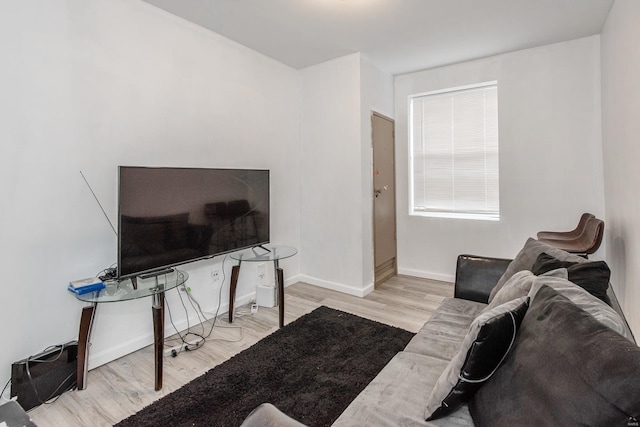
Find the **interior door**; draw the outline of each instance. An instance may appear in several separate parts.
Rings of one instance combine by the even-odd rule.
[[[396,202],[395,191],[394,120],[373,112],[372,119],[373,173],[373,186],[374,192],[373,196],[375,281],[376,285],[383,282],[397,273],[396,254]]]

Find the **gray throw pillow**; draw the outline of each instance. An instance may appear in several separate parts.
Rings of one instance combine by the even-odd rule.
[[[557,292],[564,296],[577,306],[593,316],[596,320],[622,335],[633,343],[634,339],[625,322],[619,314],[608,305],[581,287],[568,280],[561,278],[541,275],[536,277],[528,295],[533,300],[543,285],[551,287]]]
[[[502,362],[515,341],[518,328],[526,312],[528,305],[528,297],[523,297],[509,302],[479,315],[472,323],[459,351],[452,359],[438,380],[427,401],[424,418],[428,421],[446,416],[468,401],[484,382],[488,380]]]
[[[549,286],[543,286],[532,301],[519,330],[515,345],[503,364],[488,382],[478,390],[468,404],[475,425],[497,427],[518,425],[551,426],[587,425],[592,426],[625,426],[634,417],[640,420],[640,348],[602,324]]]
[[[536,275],[527,270],[523,270],[514,274],[496,294],[492,301],[490,303],[483,311],[487,311],[514,299],[523,297],[528,295],[536,279]],[[566,279],[568,278],[567,269],[563,268],[549,271],[543,274],[544,277],[556,277]]]
[[[506,282],[510,278],[516,273],[523,270],[531,270],[539,255],[544,252],[561,261],[568,261],[578,263],[587,262],[588,260],[544,243],[530,237],[526,242],[524,246],[509,265],[503,275],[498,281],[495,287],[491,290],[488,302],[490,303],[498,292]]]

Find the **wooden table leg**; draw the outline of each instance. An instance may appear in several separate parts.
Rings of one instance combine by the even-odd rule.
[[[279,325],[281,328],[284,324],[284,278],[283,269],[278,267],[277,261],[276,259],[275,264],[277,283],[278,301],[279,311]]]
[[[233,321],[234,302],[239,274],[241,262],[237,265],[234,265],[232,268],[230,283],[229,307],[228,313],[229,323],[232,323]]]
[[[152,310],[154,334],[154,357],[155,379],[155,390],[158,391],[162,389],[163,377],[163,362],[164,340],[164,292],[159,292],[153,296]]]
[[[77,386],[78,390],[84,390],[86,387],[86,378],[88,371],[88,363],[90,340],[93,322],[97,306],[97,303],[93,303],[92,305],[84,307],[82,310],[79,330],[78,343],[77,368]]]

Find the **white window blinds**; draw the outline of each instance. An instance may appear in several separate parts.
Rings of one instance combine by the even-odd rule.
[[[410,101],[410,119],[411,214],[430,216],[499,220],[498,116],[497,81],[482,84],[411,96]]]

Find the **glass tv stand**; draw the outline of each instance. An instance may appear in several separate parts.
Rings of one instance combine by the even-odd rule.
[[[175,269],[166,273],[144,278],[137,277],[120,280],[113,280],[105,281],[106,288],[96,292],[92,292],[75,296],[80,300],[91,304],[82,309],[78,341],[77,389],[82,390],[86,388],[86,377],[88,369],[88,359],[92,326],[98,304],[128,301],[152,296],[152,309],[154,338],[155,391],[162,389],[163,369],[164,334],[164,296],[165,292],[182,285],[189,279],[186,272]]]
[[[266,245],[247,249],[230,254],[230,257],[239,263],[232,267],[230,286],[229,309],[229,322],[233,323],[233,313],[235,296],[240,267],[243,262],[273,262],[277,297],[276,298],[277,304],[279,308],[279,326],[282,327],[284,322],[284,274],[283,269],[279,267],[279,260],[285,259],[293,256],[298,252],[294,247],[277,245]]]

